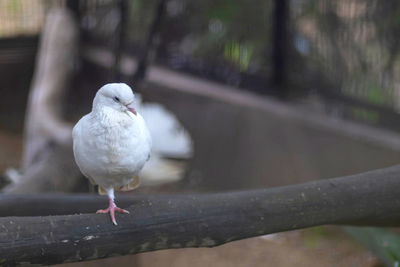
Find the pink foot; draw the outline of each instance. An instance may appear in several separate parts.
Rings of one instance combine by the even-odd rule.
[[[114,224],[114,225],[118,225],[117,224],[115,217],[115,211],[122,213],[130,214],[129,213],[129,211],[120,208],[116,206],[114,202],[110,199],[110,203],[108,208],[106,209],[101,209],[96,212],[97,213],[110,213],[110,215],[111,219]]]

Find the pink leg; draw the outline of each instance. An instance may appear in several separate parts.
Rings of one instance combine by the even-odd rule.
[[[115,217],[115,211],[122,213],[130,214],[129,213],[129,211],[122,209],[116,206],[112,198],[109,198],[109,207],[106,209],[101,209],[96,212],[97,213],[110,213],[110,215],[111,219],[115,226],[117,223]]]

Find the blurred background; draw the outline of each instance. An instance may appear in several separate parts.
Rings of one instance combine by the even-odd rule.
[[[79,37],[76,55],[68,63],[72,68],[60,106],[63,121],[73,124],[84,114],[90,112],[92,99],[99,88],[107,82],[125,81],[139,94],[141,109],[155,139],[155,160],[145,169],[143,185],[134,194],[181,192],[212,192],[272,187],[353,174],[397,164],[400,150],[400,75],[400,37],[400,2],[393,0],[318,0],[250,0],[246,1],[208,0],[199,1],[177,0],[100,0],[94,1],[0,0],[0,171],[2,186],[9,186],[28,170],[20,167],[24,152],[27,123],[25,115],[35,111],[28,108],[40,41],[47,15],[53,8],[68,9],[74,16]],[[106,266],[117,263],[123,266],[185,266],[189,265],[234,266],[382,266],[399,261],[395,253],[389,257],[379,249],[369,250],[363,247],[384,246],[380,239],[373,244],[357,244],[342,228],[330,226],[301,230],[241,241],[211,249],[185,249],[150,253],[81,264],[87,266]],[[71,191],[89,191],[83,177]],[[48,188],[42,191],[64,191],[57,188]]]

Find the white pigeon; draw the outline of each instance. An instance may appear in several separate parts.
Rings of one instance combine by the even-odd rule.
[[[149,158],[151,149],[151,138],[144,120],[141,115],[137,113],[133,105],[134,99],[134,95],[131,88],[127,85],[123,83],[111,83],[105,85],[99,89],[93,101],[92,111],[80,119],[73,129],[73,149],[76,162],[82,173],[94,184],[99,185],[99,194],[107,194],[109,198],[109,208],[102,210],[98,210],[97,213],[110,213],[112,222],[117,225],[115,218],[115,211],[125,213],[129,212],[116,206],[114,202],[114,190],[128,191],[134,189],[139,186],[139,179],[138,175],[146,162]]]

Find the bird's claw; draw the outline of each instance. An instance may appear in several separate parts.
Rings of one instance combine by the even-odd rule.
[[[115,212],[126,213],[124,214],[129,214],[129,211],[118,207],[113,203],[113,205],[111,205],[106,209],[101,209],[96,211],[97,215],[98,214],[110,213],[110,216],[112,221],[114,225],[118,225],[117,224],[115,217]]]

